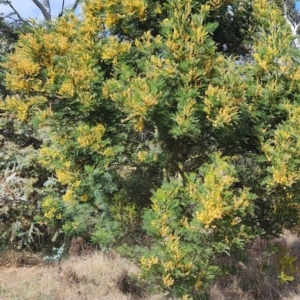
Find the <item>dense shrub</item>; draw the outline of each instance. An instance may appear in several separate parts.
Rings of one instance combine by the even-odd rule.
[[[141,262],[144,278],[159,284],[172,295],[203,300],[206,288],[222,268],[213,263],[218,254],[244,248],[249,239],[261,234],[278,235],[283,227],[294,228],[298,221],[299,159],[299,66],[296,53],[291,51],[292,36],[279,8],[265,0],[255,0],[250,2],[174,0],[164,1],[139,0],[133,1],[106,1],[86,0],[83,4],[81,17],[69,13],[45,26],[36,26],[32,33],[22,35],[14,51],[3,66],[7,69],[6,86],[11,92],[1,107],[35,130],[42,144],[38,151],[38,164],[48,172],[41,208],[43,215],[37,218],[38,222],[65,234],[89,236],[104,248],[126,241],[129,235],[139,245],[139,237],[145,232],[151,237],[151,249],[145,249]],[[223,29],[229,14],[232,22],[244,23],[243,28]],[[220,42],[230,47],[230,55],[221,51]],[[231,36],[238,38],[230,44]],[[221,32],[229,32],[221,38]]]

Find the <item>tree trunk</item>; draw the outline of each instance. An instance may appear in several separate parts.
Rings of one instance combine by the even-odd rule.
[[[295,23],[290,17],[289,19],[287,6],[288,5],[284,4],[284,16],[288,24],[289,25],[293,35],[294,35],[294,41],[293,39],[294,45],[297,49],[300,49],[300,41],[297,31],[298,33],[298,31],[300,24],[300,23]]]
[[[37,0],[32,0],[36,6],[40,9],[43,14],[44,17],[46,21],[51,21],[51,11],[50,4],[49,0],[43,0],[43,4],[41,3]]]

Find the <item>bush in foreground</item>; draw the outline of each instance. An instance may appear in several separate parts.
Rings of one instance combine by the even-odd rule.
[[[207,287],[222,270],[215,262],[220,254],[243,248],[248,241],[258,235],[278,235],[284,227],[293,228],[298,223],[299,167],[299,71],[297,53],[291,49],[292,36],[280,9],[274,4],[264,0],[255,0],[251,2],[221,1],[200,2],[191,0],[163,1],[140,0],[136,1],[103,1],[89,0],[83,2],[82,17],[69,13],[45,26],[37,26],[32,33],[21,36],[15,51],[4,65],[7,69],[6,86],[12,91],[1,107],[35,129],[43,144],[39,150],[38,162],[52,175],[53,189],[47,192],[42,203],[43,216],[37,221],[67,234],[89,236],[103,247],[115,245],[129,237],[138,244],[145,230],[151,239],[151,249],[145,249],[141,262],[145,278],[159,284],[172,295],[186,299],[203,299]],[[245,25],[236,32],[237,26],[224,30],[226,18]],[[232,37],[239,38],[232,43]]]

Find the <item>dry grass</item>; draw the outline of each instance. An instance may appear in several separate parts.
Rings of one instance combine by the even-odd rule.
[[[268,241],[264,239],[256,239],[254,243],[250,245],[245,256],[247,259],[242,261],[236,258],[231,257],[223,258],[225,264],[231,266],[231,271],[234,275],[225,276],[217,281],[214,286],[210,289],[209,293],[212,300],[300,300],[300,242],[297,236],[286,230],[279,239]],[[290,282],[281,283],[278,277],[282,269],[281,259],[284,255],[295,258],[295,261],[291,264],[299,270],[293,273],[294,280]]]
[[[71,246],[69,253],[72,257],[55,265],[46,265],[42,262],[42,255],[28,255],[24,253],[0,253],[0,291],[0,300],[124,300],[136,300],[140,299],[157,300],[168,299],[162,295],[150,296],[146,294],[146,288],[140,286],[132,279],[131,275],[137,275],[139,271],[135,264],[113,253],[106,255],[101,252],[94,252],[86,245],[77,239]],[[244,260],[239,257],[224,257],[218,262],[229,266],[229,275],[219,279],[209,291],[211,300],[300,300],[300,241],[298,237],[286,231],[280,239],[269,241],[262,239],[257,239],[248,249]],[[294,280],[283,284],[279,282],[278,277],[281,268],[280,259],[286,254],[297,259],[292,264],[299,270],[293,273]],[[277,251],[273,251],[276,247]]]
[[[74,257],[64,261],[60,264],[50,266],[40,265],[32,267],[7,267],[0,269],[0,300],[64,300],[110,300],[149,299],[153,300],[163,298],[158,296],[146,297],[144,289],[131,282],[128,274],[138,274],[138,268],[132,263],[120,257],[113,259],[100,252],[96,252],[88,256],[82,257]]]

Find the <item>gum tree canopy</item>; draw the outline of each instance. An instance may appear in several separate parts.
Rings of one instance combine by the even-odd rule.
[[[42,13],[46,21],[51,21],[52,17],[51,10],[51,1],[49,0],[25,0],[26,3],[27,2],[32,1],[39,9]],[[12,10],[12,13],[8,14],[7,17],[15,16],[16,15],[19,20],[25,22],[27,22],[22,18],[21,14],[16,8],[10,0],[0,0],[0,4],[4,4],[10,6]],[[74,1],[70,9],[71,11],[75,11],[81,0],[74,0]],[[60,14],[61,16],[65,7],[65,0],[61,0],[61,10]],[[26,5],[25,3],[23,4]]]
[[[10,55],[5,65],[7,69],[6,85],[12,92],[1,107],[13,114],[21,121],[34,127],[43,141],[39,154],[39,164],[51,171],[61,189],[46,194],[43,206],[45,224],[55,224],[68,233],[94,232],[92,238],[102,246],[110,246],[129,233],[137,239],[142,233],[140,223],[151,238],[152,244],[140,261],[146,279],[161,284],[168,292],[184,298],[202,299],[203,291],[221,269],[213,263],[221,252],[244,248],[249,239],[260,234],[277,235],[284,228],[297,228],[299,212],[300,123],[300,76],[299,53],[291,47],[294,37],[281,9],[274,1],[260,0],[245,1],[215,0],[208,1],[184,0],[87,0],[82,2],[82,16],[77,16],[70,12],[51,22],[48,28],[36,26],[33,32],[22,36],[14,53]]]

